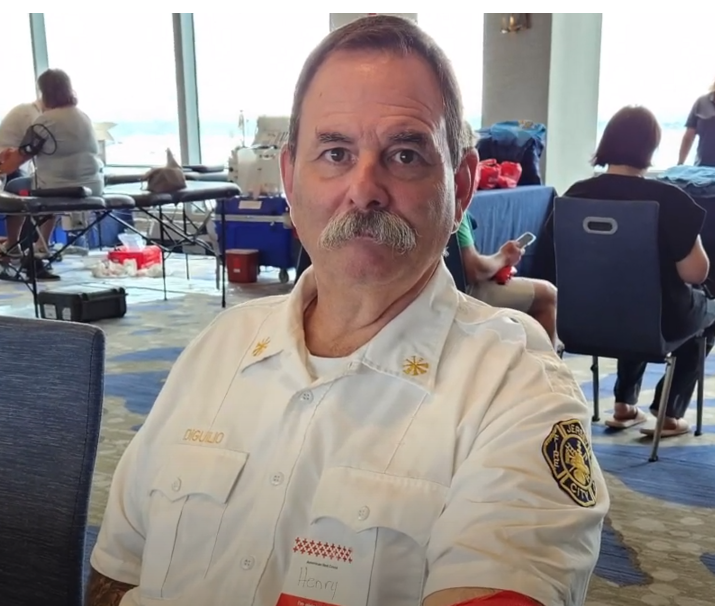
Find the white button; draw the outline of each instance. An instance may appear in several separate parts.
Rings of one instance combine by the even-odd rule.
[[[359,509],[358,514],[358,518],[360,521],[364,521],[368,518],[370,514],[370,510],[368,506],[364,506]]]
[[[255,561],[253,557],[249,556],[244,558],[243,558],[241,562],[241,566],[243,570],[249,570],[253,568]]]
[[[278,486],[282,484],[284,480],[284,476],[282,473],[278,472],[271,475],[270,481],[273,486]]]
[[[176,492],[177,492],[181,489],[182,483],[180,478],[176,478],[173,482],[171,486],[172,490]]]
[[[300,397],[303,401],[307,402],[311,402],[313,400],[313,396],[312,392],[308,391],[302,393]]]

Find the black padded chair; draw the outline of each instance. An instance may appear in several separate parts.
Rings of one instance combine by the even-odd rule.
[[[594,421],[599,421],[599,373],[598,358],[631,358],[667,365],[650,461],[656,461],[665,415],[665,407],[671,387],[676,358],[673,353],[678,347],[693,337],[699,336],[701,345],[700,375],[697,392],[697,419],[696,436],[702,432],[705,339],[702,331],[675,342],[664,340],[661,327],[661,283],[659,262],[658,227],[659,204],[652,201],[624,201],[592,200],[562,197],[555,200],[554,219],[554,238],[558,295],[557,310],[557,330],[566,352],[592,356]]]
[[[466,282],[460,249],[454,233],[449,240],[445,257],[445,263],[453,278],[456,286],[460,292],[466,293]],[[300,276],[311,264],[311,260],[307,252],[301,247],[298,253],[296,264],[296,282]]]

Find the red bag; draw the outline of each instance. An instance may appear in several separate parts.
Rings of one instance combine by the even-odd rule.
[[[488,159],[479,162],[479,176],[478,189],[513,188],[517,187],[522,174],[522,166],[518,163],[505,161],[500,164],[495,159]]]
[[[490,159],[479,162],[479,176],[478,189],[492,189],[498,187],[498,184],[501,172],[500,166],[496,160]]]
[[[518,163],[505,161],[500,164],[500,175],[498,181],[498,187],[503,188],[516,188],[522,175],[522,166]]]

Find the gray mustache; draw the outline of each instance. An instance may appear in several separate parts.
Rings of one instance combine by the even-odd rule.
[[[320,246],[328,250],[336,250],[355,237],[369,237],[379,244],[391,247],[395,251],[402,254],[409,252],[416,247],[417,234],[409,224],[397,215],[381,210],[371,210],[369,211],[351,211],[344,215],[333,219],[325,228],[320,239]]]

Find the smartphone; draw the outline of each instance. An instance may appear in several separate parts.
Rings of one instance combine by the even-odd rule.
[[[536,236],[530,232],[526,232],[520,236],[516,241],[519,247],[523,249],[527,247],[533,243],[536,239]]]

